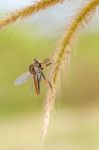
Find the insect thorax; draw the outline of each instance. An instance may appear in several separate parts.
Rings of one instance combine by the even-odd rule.
[[[29,68],[29,72],[35,74],[40,74],[42,69],[40,64],[38,63],[34,63],[30,65]]]

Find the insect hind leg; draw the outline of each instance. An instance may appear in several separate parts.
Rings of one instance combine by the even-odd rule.
[[[42,74],[43,78],[46,83],[46,85],[47,83],[52,90],[52,85],[51,85],[50,81],[48,81],[43,73]]]

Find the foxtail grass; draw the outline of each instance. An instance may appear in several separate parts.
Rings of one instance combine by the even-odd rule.
[[[7,18],[0,20],[0,29],[3,27],[15,22],[16,20],[24,18],[36,13],[39,12],[39,11],[55,5],[58,3],[61,3],[65,0],[42,0],[38,2],[36,2],[36,3],[29,6],[25,8],[15,12],[8,16],[7,17]]]
[[[72,48],[74,41],[75,38],[74,38],[77,34],[80,28],[81,30],[83,26],[83,25],[87,24],[88,20],[89,20],[88,18],[94,14],[97,5],[98,7],[99,3],[99,0],[91,0],[90,2],[86,3],[86,5],[78,11],[76,15],[70,23],[69,27],[68,28],[60,41],[59,46],[58,44],[57,50],[53,58],[53,66],[51,72],[51,79],[52,89],[54,90],[48,89],[44,110],[44,114],[43,131],[43,139],[44,139],[47,132],[48,127],[50,118],[53,111],[53,107],[55,103],[56,97],[58,93],[57,91],[60,80],[61,75],[61,71],[62,65],[64,65],[65,60],[70,52]]]

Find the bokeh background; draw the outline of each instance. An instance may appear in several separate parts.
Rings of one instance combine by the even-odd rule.
[[[18,87],[14,87],[14,82],[17,77],[23,73],[28,70],[28,65],[32,63],[33,58],[37,58],[41,60],[45,59],[47,57],[52,57],[56,49],[59,40],[62,35],[65,31],[68,24],[75,14],[80,7],[85,4],[85,2],[79,1],[66,1],[66,3],[50,8],[39,13],[26,19],[18,21],[14,24],[2,29],[0,32],[0,150],[38,150],[42,149],[42,145],[41,131],[43,116],[42,118],[44,102],[47,90],[45,83],[42,80],[41,87],[41,92],[40,96],[36,96],[34,88],[31,80],[22,85]],[[63,72],[68,76],[62,76],[63,79],[60,90],[60,96],[56,102],[56,106],[50,124],[44,147],[45,150],[99,150],[99,28],[99,16],[98,11],[94,16],[91,21],[84,30],[82,30],[78,36],[71,55],[70,69]],[[16,10],[24,7],[31,4],[33,0],[26,0],[22,1],[18,0],[0,0],[0,17],[3,18],[8,14]],[[49,73],[51,68],[49,66],[44,72],[49,79]]]

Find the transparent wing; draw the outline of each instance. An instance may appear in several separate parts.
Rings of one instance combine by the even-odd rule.
[[[20,85],[27,81],[27,80],[30,76],[31,75],[30,72],[26,72],[24,73],[16,79],[14,83],[16,87],[17,86]]]

